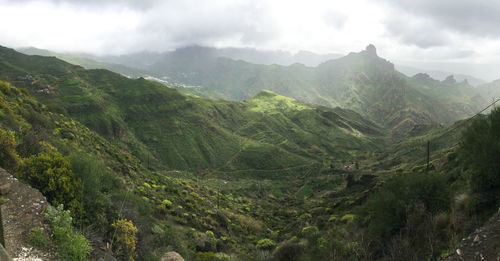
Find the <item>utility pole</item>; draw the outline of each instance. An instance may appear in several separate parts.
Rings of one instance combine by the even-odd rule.
[[[217,197],[217,209],[219,209],[220,199],[220,188],[219,186]]]
[[[427,144],[427,171],[429,171],[429,167],[431,166],[429,166],[430,160],[430,141],[428,141]]]

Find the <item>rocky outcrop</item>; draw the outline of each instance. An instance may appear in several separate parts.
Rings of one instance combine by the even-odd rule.
[[[1,197],[5,198],[6,202],[1,206],[2,220],[4,230],[5,248],[14,260],[25,260],[27,249],[31,258],[36,256],[40,260],[52,260],[52,254],[33,250],[26,241],[32,229],[36,227],[43,231],[48,235],[50,234],[50,226],[45,222],[44,213],[48,205],[46,198],[37,190],[27,185],[22,183],[6,171],[0,168],[0,191]],[[22,257],[21,259],[16,259],[16,257]]]
[[[496,261],[500,261],[500,210],[481,227],[477,229],[470,235],[466,238],[464,238],[456,250],[450,255],[443,259],[445,261],[462,261],[473,260]]]
[[[456,81],[453,75],[448,75],[450,76],[446,77],[446,79],[442,81],[442,83],[451,85],[456,83]]]
[[[181,255],[176,252],[172,251],[170,252],[168,252],[161,257],[160,260],[161,261],[184,261],[184,260]]]

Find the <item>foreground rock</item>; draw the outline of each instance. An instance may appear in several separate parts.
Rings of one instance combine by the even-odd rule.
[[[477,229],[468,237],[464,239],[454,253],[443,259],[446,261],[473,260],[500,261],[500,211],[492,217],[481,227]]]
[[[0,168],[0,188],[1,196],[6,199],[6,203],[1,206],[2,220],[4,231],[5,247],[10,256],[15,260],[53,260],[52,255],[38,250],[34,250],[26,241],[29,237],[32,228],[37,227],[43,231],[48,235],[51,227],[45,222],[44,213],[48,205],[46,198],[37,190],[27,185],[22,183],[3,169]]]
[[[184,261],[184,260],[181,255],[176,252],[172,251],[170,252],[168,252],[161,257],[160,260],[161,261]]]

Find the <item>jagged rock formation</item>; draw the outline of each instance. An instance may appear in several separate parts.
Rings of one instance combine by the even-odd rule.
[[[442,83],[447,84],[455,84],[456,82],[456,81],[453,75],[448,76],[444,81],[443,79]]]
[[[43,230],[48,235],[51,227],[45,222],[44,213],[48,205],[46,198],[37,190],[27,185],[22,183],[2,168],[0,168],[0,193],[7,201],[1,207],[4,232],[5,246],[8,252],[13,258],[22,256],[26,258],[25,254],[28,250],[30,258],[36,256],[43,260],[52,260],[52,254],[46,253],[36,250],[30,251],[31,247],[25,242],[32,228],[37,227]],[[23,259],[13,259],[16,260],[25,260]]]
[[[500,210],[481,227],[477,229],[470,235],[466,238],[462,240],[461,244],[457,248],[454,253],[444,259],[444,261],[452,261],[475,260],[496,261],[500,260]]]

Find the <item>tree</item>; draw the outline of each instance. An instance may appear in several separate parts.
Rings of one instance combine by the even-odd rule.
[[[489,115],[480,117],[474,120],[470,126],[464,131],[460,145],[460,157],[464,165],[465,170],[470,174],[469,179],[473,191],[482,195],[487,205],[495,205],[498,201],[498,192],[500,189],[500,108],[494,108]]]

